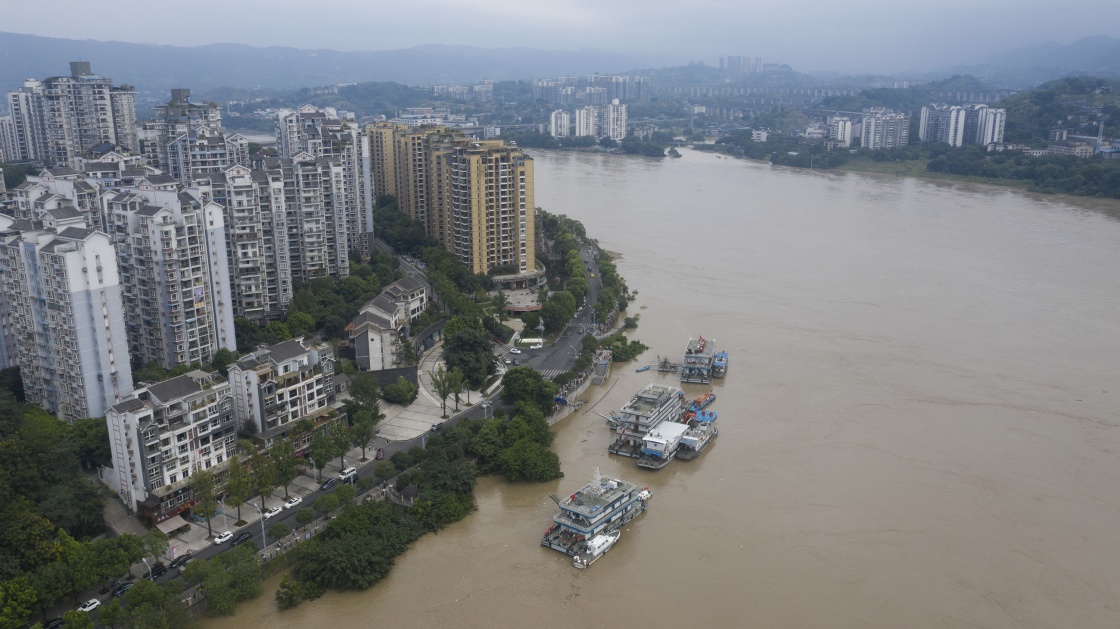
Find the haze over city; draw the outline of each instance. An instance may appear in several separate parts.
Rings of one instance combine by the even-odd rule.
[[[315,7],[313,20],[308,4],[292,0],[245,0],[234,3],[211,0],[198,0],[186,12],[164,5],[111,0],[98,3],[97,12],[81,0],[54,0],[38,3],[19,3],[6,7],[3,30],[44,36],[193,46],[221,43],[345,50],[387,50],[427,44],[460,44],[491,48],[524,47],[560,50],[591,49],[656,55],[665,66],[700,58],[712,64],[722,54],[747,54],[790,65],[802,71],[833,71],[851,73],[885,73],[949,67],[1025,44],[1052,41],[1064,44],[1101,32],[1101,25],[1120,23],[1120,3],[1110,0],[1075,0],[1059,5],[1049,0],[994,0],[980,4],[963,0],[945,0],[932,10],[928,5],[869,0],[836,3],[819,0],[795,0],[784,2],[706,0],[690,3],[661,0],[596,2],[575,0],[545,3],[486,0],[464,3],[447,0],[420,0],[409,3],[369,3],[362,0],[337,0],[325,11]]]

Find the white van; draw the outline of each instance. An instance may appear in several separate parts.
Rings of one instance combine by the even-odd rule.
[[[356,474],[357,470],[353,467],[349,467],[340,471],[338,479],[343,482],[352,482],[356,478]]]

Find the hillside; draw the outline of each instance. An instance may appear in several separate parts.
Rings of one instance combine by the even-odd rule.
[[[1023,92],[1002,101],[997,106],[1007,109],[1007,123],[1004,138],[1009,142],[1037,145],[1044,145],[1052,127],[1064,127],[1072,134],[1096,136],[1098,132],[1098,122],[1105,122],[1104,137],[1109,138],[1120,137],[1120,82],[1094,77],[1070,77],[1049,82],[1029,91]]]
[[[24,78],[54,76],[68,72],[68,61],[89,60],[97,74],[136,86],[142,95],[164,96],[172,87],[189,87],[200,93],[224,86],[260,89],[290,89],[310,86],[369,81],[393,81],[406,84],[472,83],[480,79],[505,80],[567,75],[619,72],[629,68],[681,61],[639,54],[629,55],[590,50],[558,51],[521,48],[491,49],[466,46],[425,45],[407,49],[351,52],[226,44],[187,47],[86,40],[82,41],[0,32],[0,92],[18,88]]]

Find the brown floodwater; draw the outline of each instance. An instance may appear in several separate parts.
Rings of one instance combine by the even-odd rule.
[[[782,169],[685,150],[682,160],[536,152],[536,201],[547,210],[580,219],[604,248],[624,255],[618,267],[638,296],[630,314],[641,314],[636,337],[651,347],[638,364],[680,354],[688,337],[703,334],[731,353],[728,377],[715,385],[721,434],[700,458],[650,473],[606,452],[609,430],[594,412],[578,413],[558,424],[556,444],[567,477],[554,483],[524,485],[483,478],[478,487],[478,513],[413,545],[386,580],[368,591],[332,594],[281,614],[272,597],[277,580],[232,618],[206,622],[210,627],[492,627],[1120,627],[1120,227],[1118,203],[1040,196],[974,185]],[[537,545],[556,508],[547,493],[570,494],[589,480],[596,467],[654,490],[650,511],[626,527],[620,542],[588,571],[575,570],[564,556]],[[589,412],[617,409],[643,384],[672,378],[618,366],[607,385],[588,390]]]

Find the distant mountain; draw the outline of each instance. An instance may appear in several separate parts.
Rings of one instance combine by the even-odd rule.
[[[1101,35],[1081,39],[1067,45],[1051,42],[1030,44],[944,70],[947,73],[976,75],[1007,87],[1028,87],[1065,76],[1088,75],[1107,77],[1120,77],[1120,40],[1109,36]]]
[[[350,52],[225,44],[186,47],[89,40],[73,40],[0,32],[0,92],[19,88],[24,78],[66,75],[71,60],[91,61],[94,72],[137,87],[141,93],[164,95],[172,87],[188,87],[200,93],[222,86],[283,89],[365,81],[394,81],[406,84],[467,84],[482,79],[503,80],[618,72],[624,69],[683,63],[683,59],[638,54],[630,55],[591,50],[554,51],[523,48],[489,49],[466,46],[428,45],[406,49]]]

